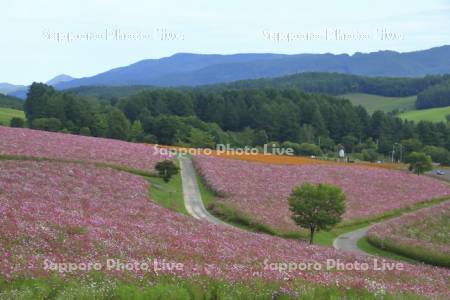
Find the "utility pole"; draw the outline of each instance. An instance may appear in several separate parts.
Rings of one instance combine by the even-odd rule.
[[[392,163],[394,163],[394,159],[395,149],[395,144],[393,144],[392,151],[392,158],[391,159]]]

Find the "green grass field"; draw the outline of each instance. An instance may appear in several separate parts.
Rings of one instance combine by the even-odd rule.
[[[185,208],[184,201],[181,176],[179,171],[178,174],[174,175],[171,180],[167,184],[161,177],[145,177],[150,183],[150,193],[151,199],[157,202],[161,205],[172,210],[188,215],[188,213]]]
[[[416,96],[404,97],[387,97],[362,93],[353,93],[341,95],[340,97],[348,99],[355,105],[360,105],[364,107],[369,113],[373,113],[374,111],[381,110],[385,112],[390,112],[396,109],[400,111],[406,111],[414,109],[414,105],[417,97]]]
[[[447,107],[418,110],[414,110],[403,113],[399,115],[402,119],[406,119],[408,120],[417,122],[422,121],[430,121],[435,122],[446,121],[446,116],[450,114],[450,106]]]
[[[420,262],[411,258],[382,249],[374,246],[369,242],[367,237],[363,237],[363,238],[357,241],[357,246],[362,250],[373,255],[379,256],[394,260],[404,261],[410,263],[420,263]]]
[[[163,276],[147,277],[143,280],[121,280],[94,273],[76,278],[69,276],[65,278],[54,276],[48,276],[39,278],[18,278],[10,281],[0,276],[0,299],[25,299],[29,300],[40,299],[88,299],[142,300],[146,299],[150,300],[159,299],[194,300],[200,299],[207,300],[252,299],[278,299],[282,300],[293,299],[300,299],[304,300],[315,299],[333,300],[340,299],[365,299],[372,300],[387,299],[392,300],[409,299],[413,300],[428,299],[422,296],[411,294],[383,293],[382,297],[378,294],[363,287],[346,288],[335,285],[321,285],[296,279],[292,284],[293,292],[289,291],[279,283],[263,281],[256,278],[253,282],[229,282],[224,280],[195,276],[191,278],[185,278],[174,276]]]
[[[25,119],[25,115],[24,112],[19,110],[7,108],[0,108],[0,125],[2,125],[9,126],[10,120],[14,117],[19,117],[23,119]]]

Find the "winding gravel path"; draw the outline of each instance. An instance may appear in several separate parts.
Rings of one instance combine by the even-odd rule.
[[[209,213],[204,206],[197,181],[196,174],[192,161],[189,157],[181,156],[179,159],[180,163],[182,183],[185,207],[189,214],[195,218],[200,220],[204,220],[214,224],[232,226],[220,220]],[[357,241],[361,238],[365,236],[370,226],[338,236],[334,241],[332,246],[336,249],[361,255],[371,255],[358,248]]]
[[[333,243],[333,247],[338,250],[354,253],[354,254],[370,256],[371,254],[367,253],[362,250],[358,248],[357,243],[358,240],[364,237],[371,226],[369,226],[360,229],[343,234],[339,236],[335,239]]]
[[[211,223],[229,226],[231,226],[213,216],[208,212],[204,206],[202,199],[197,181],[196,174],[192,161],[189,157],[181,156],[179,159],[180,163],[182,183],[185,207],[189,214],[195,218],[201,220],[205,220]]]

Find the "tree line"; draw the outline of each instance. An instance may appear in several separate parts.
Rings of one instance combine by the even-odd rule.
[[[336,73],[308,72],[274,78],[268,78],[252,80],[243,80],[225,84],[220,84],[207,87],[213,89],[259,89],[264,88],[287,89],[297,89],[311,93],[321,93],[333,95],[340,95],[348,93],[365,93],[391,97],[400,97],[416,95],[421,92],[430,87],[450,80],[450,75],[432,75],[421,78],[399,77],[373,77]]]
[[[23,102],[22,100],[12,96],[4,95],[0,93],[0,107],[15,109],[19,110],[23,110]]]
[[[395,143],[404,142],[403,152],[421,150],[427,146],[441,157],[445,156],[450,148],[450,128],[448,124],[442,123],[421,122],[416,124],[393,117],[379,111],[370,116],[362,106],[354,106],[347,100],[324,95],[306,93],[291,89],[226,89],[220,90],[188,89],[184,90],[166,89],[145,90],[136,94],[118,99],[114,98],[100,101],[93,97],[83,97],[67,92],[58,92],[51,87],[41,83],[32,83],[24,107],[29,127],[39,129],[143,142],[196,147],[213,147],[217,144],[229,144],[236,147],[247,146],[261,146],[269,142],[292,147],[297,154],[310,155],[320,155],[324,153],[334,153],[338,147],[343,147],[363,159],[376,160],[381,155],[391,155]],[[399,152],[395,151],[396,159]]]
[[[176,89],[181,91],[192,90],[199,90],[215,92],[226,90],[255,89],[295,89],[309,93],[319,93],[333,95],[340,95],[348,93],[365,93],[391,97],[400,97],[416,95],[433,86],[450,81],[450,75],[433,75],[420,78],[400,77],[373,77],[336,73],[307,72],[297,74],[273,78],[242,80],[233,82],[196,87],[177,87]],[[114,98],[126,97],[139,92],[152,89],[160,89],[152,86],[85,86],[68,90],[83,96],[93,96],[101,98]]]
[[[401,97],[417,95],[416,108],[421,109],[436,107],[450,106],[450,75],[432,75],[421,78],[381,77],[371,77],[337,73],[308,72],[274,78],[270,78],[243,80],[222,84],[217,84],[191,88],[189,87],[176,87],[178,91],[197,90],[213,92],[247,89],[294,89],[309,93],[319,93],[331,95],[341,95],[349,93],[365,93],[390,97]],[[126,97],[147,90],[157,90],[160,88],[149,86],[123,86],[119,87],[111,86],[91,86],[87,87],[80,87],[69,90],[83,96],[93,96],[105,99]]]
[[[416,103],[416,107],[419,109],[423,109],[439,107],[443,107],[450,106],[450,80],[448,80],[436,85],[431,86],[420,93],[418,95]]]

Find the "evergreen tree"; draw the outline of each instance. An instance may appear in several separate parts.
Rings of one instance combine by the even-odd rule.
[[[107,118],[107,137],[116,139],[127,140],[129,132],[130,123],[123,113],[119,110],[113,107],[107,115],[106,120]]]
[[[143,141],[144,135],[144,133],[141,121],[139,120],[135,120],[137,121],[134,121],[131,127],[129,135],[129,139],[134,142],[139,142]]]

